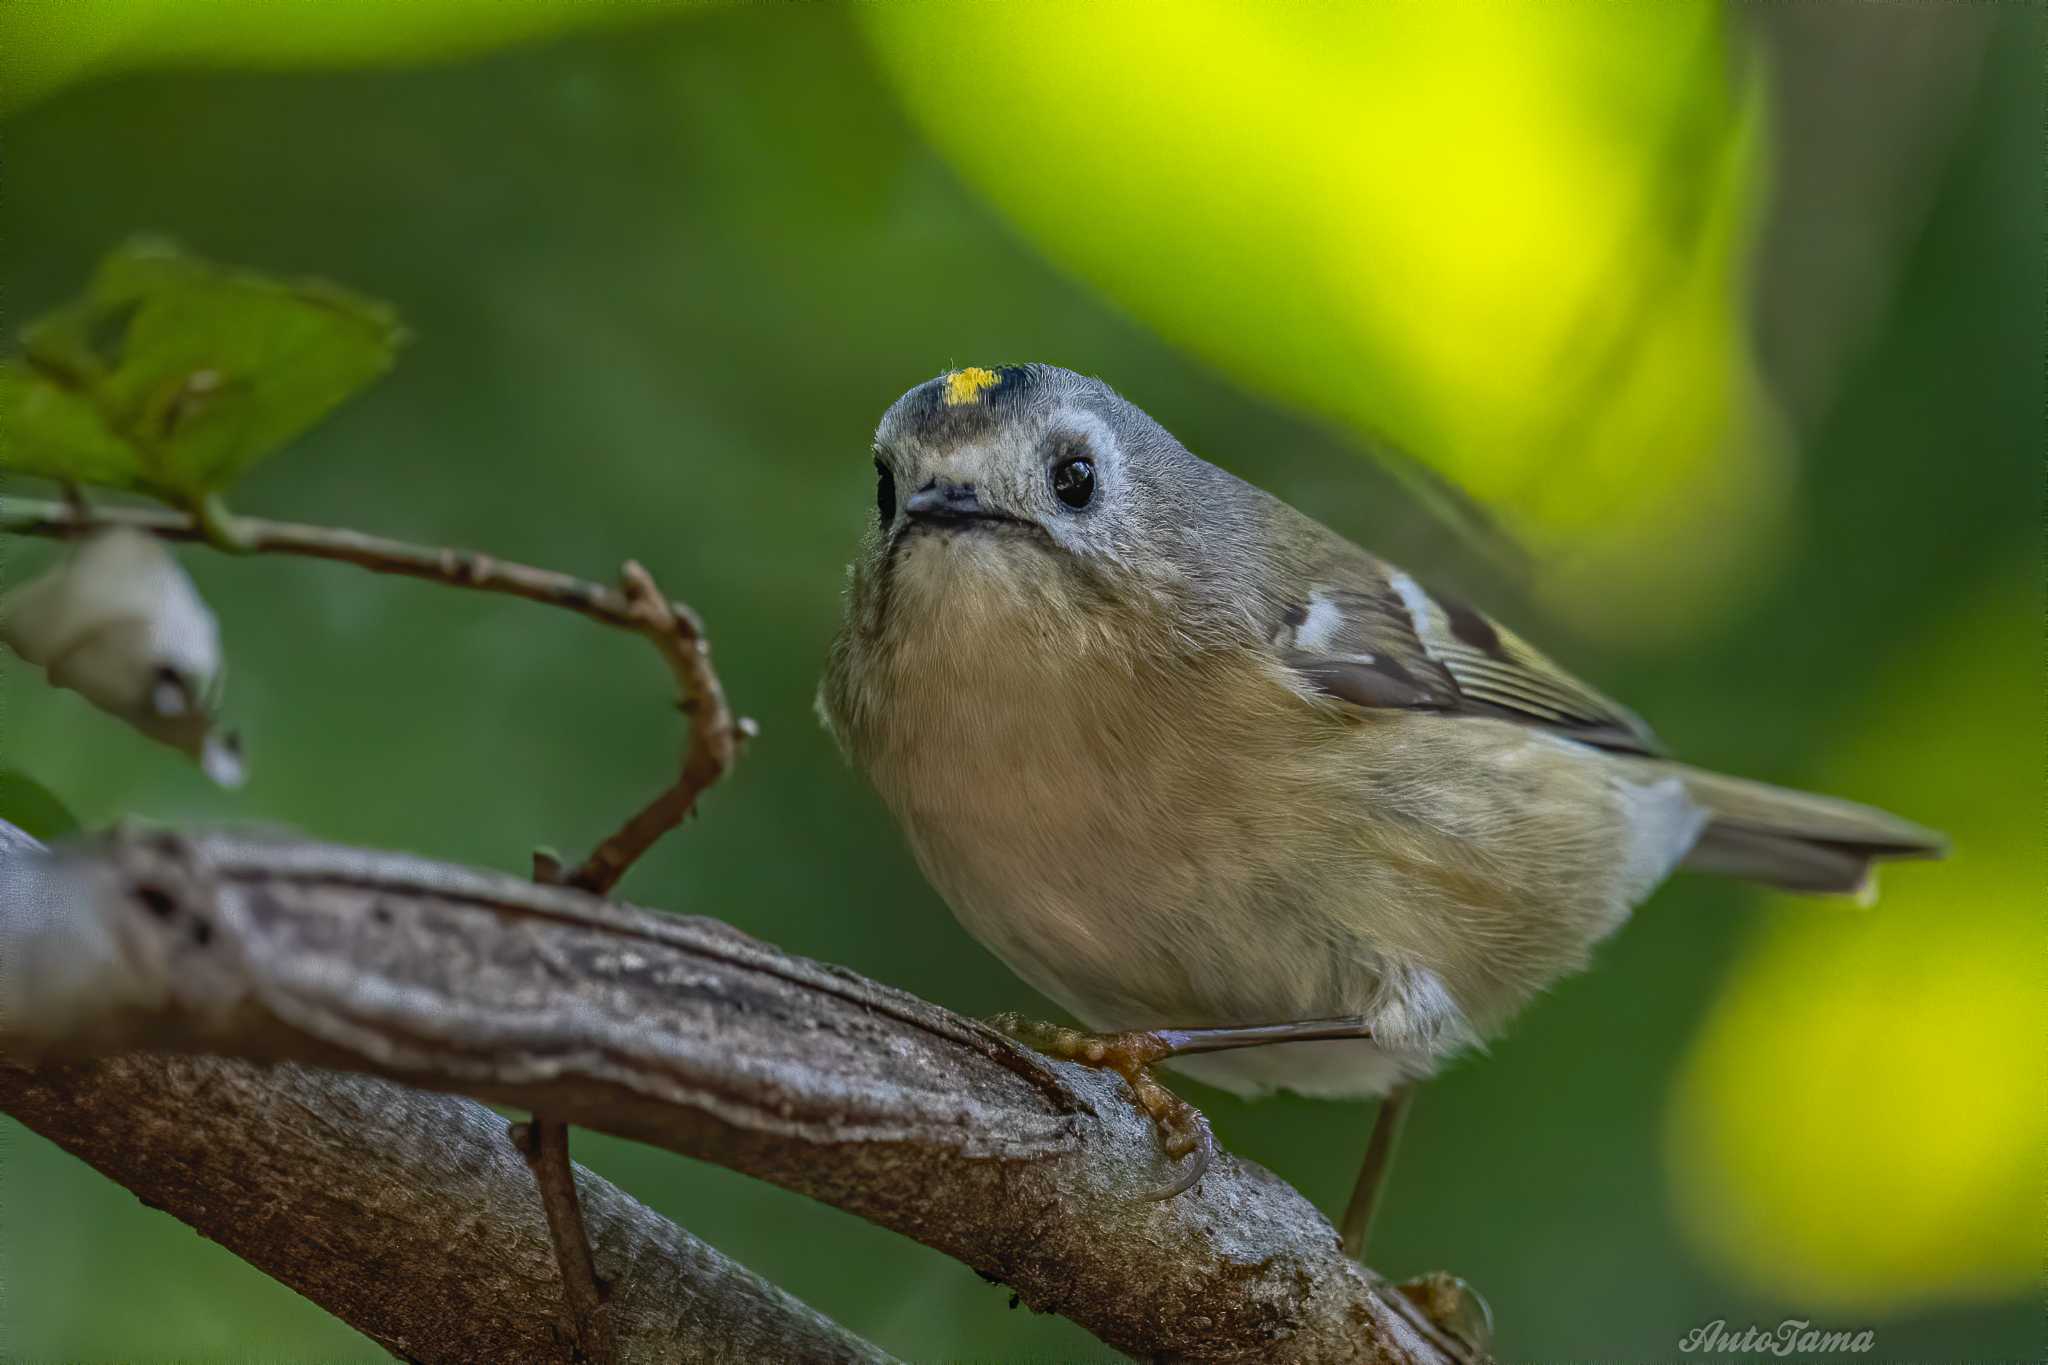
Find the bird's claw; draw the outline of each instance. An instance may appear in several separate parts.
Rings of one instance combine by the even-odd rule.
[[[1492,1361],[1493,1321],[1490,1306],[1466,1280],[1446,1272],[1439,1271],[1385,1286],[1396,1304],[1404,1303],[1423,1317],[1429,1326],[1444,1339],[1441,1343],[1454,1360],[1470,1365]]]
[[[1172,1044],[1157,1032],[1095,1033],[1069,1028],[1006,1011],[991,1018],[989,1024],[1014,1040],[1047,1056],[1118,1072],[1126,1081],[1137,1104],[1153,1122],[1166,1157],[1175,1161],[1192,1156],[1185,1169],[1170,1184],[1143,1196],[1152,1201],[1171,1199],[1191,1189],[1209,1169],[1215,1154],[1214,1136],[1202,1113],[1151,1076],[1149,1066],[1172,1055]]]

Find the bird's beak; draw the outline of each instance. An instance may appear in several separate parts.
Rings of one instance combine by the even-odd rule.
[[[943,483],[934,481],[910,495],[903,506],[910,517],[934,520],[965,520],[990,518],[993,514],[983,506],[973,485]]]

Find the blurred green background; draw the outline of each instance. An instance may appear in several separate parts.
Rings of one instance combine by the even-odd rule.
[[[1893,871],[1873,912],[1682,878],[1496,1045],[1427,1089],[1411,1122],[1374,1256],[1391,1273],[1452,1268],[1491,1300],[1505,1360],[1666,1359],[1698,1323],[1873,1327],[1878,1360],[2038,1358],[2048,1084],[2043,1064],[2041,800],[2042,11],[2029,7],[1673,6],[708,8],[461,1],[344,7],[82,0],[0,13],[0,291],[10,329],[79,292],[101,254],[139,229],[265,272],[320,274],[395,303],[415,335],[393,374],[236,488],[239,509],[474,547],[600,578],[634,555],[708,618],[729,693],[763,728],[740,771],[623,886],[637,902],[705,914],[974,1013],[1050,1009],[963,935],[811,717],[811,695],[872,489],[866,437],[896,393],[952,365],[1043,359],[1107,377],[1191,445],[1421,573],[1462,586],[1641,711],[1697,762],[1886,804],[1955,837],[1952,863]],[[84,819],[272,820],[327,837],[523,871],[532,844],[585,848],[666,777],[680,741],[662,674],[636,642],[551,611],[291,560],[234,561],[197,549],[182,556],[221,618],[252,781],[234,794],[8,660],[3,762],[44,782]],[[367,1341],[30,1134],[0,1125],[8,1359],[375,1359]],[[910,1360],[1108,1359],[1105,1348],[934,1253],[768,1186],[627,1143],[580,1135],[578,1156],[718,1247]],[[1370,1122],[1370,1105],[1237,1101],[1183,1082],[1229,1146],[1339,1206]],[[48,545],[9,543],[7,583],[50,561]]]

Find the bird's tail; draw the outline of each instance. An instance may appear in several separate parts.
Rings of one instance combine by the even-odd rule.
[[[1874,894],[1873,864],[1893,858],[1940,858],[1948,846],[1941,835],[1872,807],[1688,768],[1676,768],[1694,802],[1709,814],[1707,826],[1681,865],[1694,870],[1724,875],[1800,892],[1854,895],[1866,899]]]

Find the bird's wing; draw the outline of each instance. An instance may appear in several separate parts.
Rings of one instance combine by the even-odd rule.
[[[1604,749],[1649,755],[1663,753],[1657,738],[1638,716],[1568,674],[1514,634],[1462,601],[1428,591],[1406,574],[1360,553],[1308,576],[1298,600],[1284,605],[1269,636],[1282,662],[1324,694],[1359,707],[1412,709],[1509,719],[1550,729]]]

